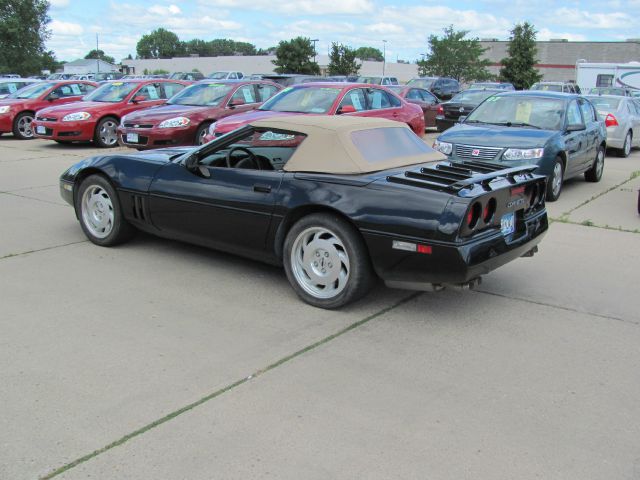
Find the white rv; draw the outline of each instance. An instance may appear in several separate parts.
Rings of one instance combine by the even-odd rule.
[[[577,62],[576,78],[576,82],[583,92],[588,92],[590,88],[597,87],[621,87],[636,90],[640,90],[640,62],[634,62],[615,64],[617,63],[595,63]]]

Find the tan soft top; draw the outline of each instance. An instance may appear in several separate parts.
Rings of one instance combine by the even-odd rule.
[[[284,167],[284,171],[297,172],[310,172],[344,174],[359,174],[412,165],[433,161],[447,159],[441,152],[434,151],[408,156],[399,151],[399,156],[382,161],[368,162],[352,142],[351,133],[356,131],[383,128],[403,128],[411,131],[406,124],[390,120],[364,117],[345,116],[296,115],[279,117],[251,122],[252,126],[260,128],[270,128],[302,133],[307,137],[296,150]]]

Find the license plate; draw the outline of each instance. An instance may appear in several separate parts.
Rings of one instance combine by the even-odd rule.
[[[138,143],[139,139],[139,137],[137,133],[127,133],[126,137],[126,141],[129,143]]]
[[[46,134],[46,130],[45,126],[38,125],[36,128],[36,133],[39,134]]]
[[[507,236],[511,234],[515,231],[515,213],[511,212],[504,215],[501,220],[501,229],[503,236]]]

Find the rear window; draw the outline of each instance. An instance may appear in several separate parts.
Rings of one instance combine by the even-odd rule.
[[[558,92],[562,92],[563,90],[562,85],[560,84],[534,84],[531,88],[531,90],[546,91]]]
[[[481,103],[485,99],[493,95],[497,92],[483,90],[479,91],[471,91],[467,90],[455,95],[452,99],[450,103],[465,103],[475,105]]]
[[[435,151],[408,129],[403,127],[392,128],[379,128],[355,131],[351,133],[351,138],[354,145],[365,160],[370,163],[384,162],[384,161],[400,157],[407,157],[431,153]]]
[[[619,106],[621,99],[611,98],[596,96],[587,96],[586,98],[595,106],[597,110],[605,111],[609,112],[617,110]]]

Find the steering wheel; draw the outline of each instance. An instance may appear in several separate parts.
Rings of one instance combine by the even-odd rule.
[[[251,163],[255,169],[261,170],[262,167],[256,155],[247,148],[238,146],[232,148],[227,152],[226,157],[226,164],[228,168],[241,168],[239,166],[241,162],[247,161]],[[240,159],[233,166],[231,160],[235,152],[239,151],[243,152],[247,155],[245,157]]]

